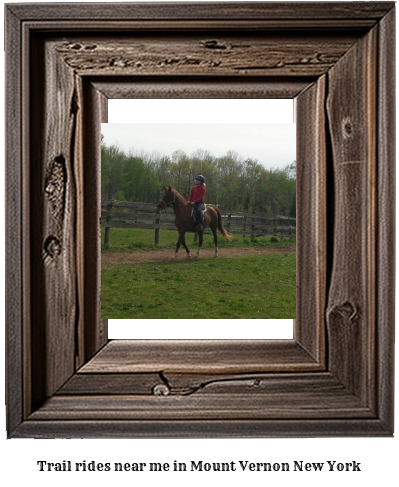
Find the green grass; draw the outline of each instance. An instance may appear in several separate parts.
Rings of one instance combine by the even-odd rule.
[[[110,231],[110,237],[108,246],[103,246],[104,236],[104,228],[101,232],[101,252],[122,252],[138,250],[145,250],[169,248],[175,247],[178,236],[177,230],[161,230],[159,236],[159,245],[154,245],[154,231],[143,229],[126,229],[112,228]],[[250,236],[244,238],[241,236],[233,236],[230,242],[224,240],[224,239],[218,231],[218,247],[232,247],[253,245],[268,246],[294,245],[296,241],[295,239],[282,238],[273,236],[249,238]],[[204,232],[204,242],[203,247],[206,248],[214,247],[213,238],[212,233]],[[185,235],[187,243],[191,246],[194,239],[194,234],[189,233]]]
[[[113,319],[184,319],[217,318],[278,319],[295,319],[296,287],[296,256],[292,254],[279,254],[217,259],[213,258],[205,258],[179,261],[171,263],[147,263],[136,265],[120,265],[110,269],[102,269],[101,299],[102,317]]]

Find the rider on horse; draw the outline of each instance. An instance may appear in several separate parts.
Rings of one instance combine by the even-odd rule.
[[[203,218],[203,214],[202,212],[205,208],[205,195],[206,189],[205,180],[202,175],[197,175],[194,180],[195,184],[192,188],[188,199],[188,203],[194,206],[196,212],[197,230],[203,230],[203,226],[202,224]]]

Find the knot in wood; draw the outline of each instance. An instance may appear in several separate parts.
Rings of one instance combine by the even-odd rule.
[[[344,303],[337,305],[332,306],[328,312],[329,320],[334,322],[334,314],[336,318],[340,317],[351,323],[357,322],[359,315],[359,311],[355,305],[349,301],[345,301]]]
[[[49,236],[46,240],[44,244],[44,250],[47,255],[48,256],[52,258],[60,254],[61,252],[61,244],[59,240],[54,236]]]
[[[350,302],[346,300],[339,308],[340,312],[346,316],[349,320],[353,321],[357,316],[358,315],[356,307]]]
[[[64,190],[64,186],[66,182],[66,162],[64,156],[61,154],[55,158],[49,166],[45,183],[45,193],[49,196],[55,193],[59,194]],[[57,200],[57,205],[59,202]]]
[[[170,394],[170,388],[165,384],[157,384],[152,388],[153,395],[161,396],[165,396]]]
[[[202,45],[207,49],[224,50],[228,48],[225,45],[221,44],[216,40],[212,39],[214,40],[206,40],[202,42]]]
[[[46,183],[45,192],[46,194],[49,198],[50,199],[52,198],[54,193],[55,193],[57,188],[56,187],[55,182],[51,180],[47,180]]]
[[[346,138],[351,137],[353,133],[353,126],[349,119],[345,119],[343,122],[343,136]]]
[[[87,50],[91,51],[96,49],[97,47],[97,45],[95,44],[88,44],[84,46],[84,50],[89,51]]]

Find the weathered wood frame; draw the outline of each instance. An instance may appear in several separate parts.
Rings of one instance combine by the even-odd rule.
[[[395,13],[393,2],[273,4],[132,4],[6,5],[7,231],[7,416],[9,437],[141,437],[393,435],[394,257],[394,50]],[[100,320],[99,189],[99,124],[106,119],[107,98],[230,98],[294,97],[298,127],[297,153],[298,173],[298,275],[297,312],[293,341],[107,341],[106,322]]]

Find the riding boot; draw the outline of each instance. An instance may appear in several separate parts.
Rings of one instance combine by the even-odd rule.
[[[203,224],[202,226],[203,220],[203,215],[202,210],[204,210],[204,204],[202,203],[196,203],[195,206],[196,217],[197,227],[198,230],[203,230]]]
[[[203,224],[202,226],[203,220],[202,215],[202,211],[198,211],[197,209],[197,229],[199,230],[203,230]]]

